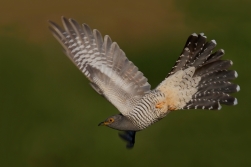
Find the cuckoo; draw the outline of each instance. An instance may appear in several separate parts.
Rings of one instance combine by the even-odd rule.
[[[88,79],[92,88],[116,107],[120,113],[109,117],[99,124],[121,131],[118,135],[127,142],[127,148],[133,148],[135,141],[135,134],[163,118],[172,111],[190,109],[221,110],[221,104],[230,105],[237,105],[237,99],[229,94],[240,91],[239,85],[230,82],[238,76],[236,71],[227,69],[234,63],[230,60],[221,60],[224,53],[223,48],[213,53],[213,50],[216,46],[216,40],[207,41],[207,37],[202,33],[198,34],[194,33],[190,35],[177,61],[165,78],[156,88],[151,90],[151,87],[143,73],[129,60],[116,42],[112,42],[111,38],[107,35],[103,38],[100,32],[95,29],[93,30],[86,24],[79,25],[74,19],[67,19],[62,16],[63,29],[54,22],[49,21],[51,32],[64,48],[65,52],[68,57]]]

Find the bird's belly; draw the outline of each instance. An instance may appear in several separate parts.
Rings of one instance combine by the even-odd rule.
[[[141,129],[141,130],[146,128],[166,116],[167,112],[163,112],[161,109],[157,108],[156,104],[158,104],[164,100],[166,98],[159,94],[156,94],[159,92],[154,92],[145,96],[141,101],[130,113],[128,117],[133,123],[135,125]]]
[[[140,115],[140,118],[138,113],[132,113],[132,116],[131,114],[129,118],[133,123],[133,124],[139,128],[141,130],[142,130],[148,127],[156,122],[157,122],[163,118],[164,117],[158,117],[152,114],[146,115]]]

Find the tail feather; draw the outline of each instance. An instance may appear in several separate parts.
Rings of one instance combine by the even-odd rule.
[[[206,91],[204,90],[209,90],[218,91],[226,93],[233,93],[238,91],[239,87],[239,86],[230,82],[222,81],[213,81],[215,82],[211,82],[203,84],[199,84],[198,91],[199,92]]]
[[[189,61],[188,59],[187,65],[189,65],[190,61],[190,60],[194,60],[194,59],[203,49],[206,42],[206,35],[205,37],[203,33],[201,33],[198,35],[194,33],[190,35],[188,39],[184,48],[184,49],[187,48],[190,52],[189,60],[190,59]]]
[[[211,54],[213,49],[215,48],[216,44],[216,42],[215,41],[211,41],[205,44],[203,49],[201,53],[199,53],[195,60],[193,64],[190,65],[196,67],[201,67],[210,55]]]
[[[188,39],[180,56],[177,61],[176,61],[174,66],[173,66],[171,70],[168,74],[166,78],[178,71],[181,70],[183,70],[190,62],[190,60],[193,60],[195,55],[201,50],[196,50],[196,46],[198,45],[196,41],[197,41],[198,37],[198,35],[194,33],[190,35]],[[193,53],[196,52],[196,54]],[[199,43],[200,44],[203,42]]]
[[[207,37],[202,33],[201,33],[198,35],[194,33],[190,35],[188,39],[180,56],[173,67],[172,66],[172,70],[168,73],[167,77],[171,75],[180,70],[183,70],[191,66],[196,67],[200,66],[206,62],[212,51],[216,45],[216,42],[213,40],[209,42],[206,42]]]
[[[196,87],[197,90],[187,103],[181,109],[201,109],[218,110],[221,108],[221,104],[230,105],[237,105],[237,99],[229,94],[237,92],[241,89],[238,85],[230,82],[238,76],[237,72],[232,70],[227,69],[233,65],[232,60],[221,60],[225,50],[221,49],[213,53],[212,54],[213,50],[216,46],[216,41],[212,40],[206,43],[207,37],[202,33],[198,35],[194,33],[195,34],[190,35],[181,54],[168,76],[173,75],[177,72],[181,70],[185,70],[191,67],[195,67],[195,71],[192,75],[192,78],[200,78],[199,82]]]
[[[207,59],[205,63],[206,64],[219,60],[224,54],[225,53],[223,49],[221,49],[211,54]]]
[[[236,71],[231,70],[227,71],[229,70],[220,70],[218,71],[214,71],[210,73],[206,73],[202,75],[201,76],[201,83],[206,83],[216,81],[230,81],[236,78],[237,78],[238,75]]]
[[[211,99],[209,100],[217,99],[221,99],[218,101],[222,104],[231,105],[235,103],[237,103],[237,102],[236,98],[233,97],[226,93],[214,91],[205,91],[203,92],[197,92],[194,96],[193,98],[196,99]]]
[[[230,67],[231,67],[233,63],[232,62],[231,60],[218,60],[213,62],[212,62],[202,66],[202,67],[196,69],[194,76],[200,76],[210,73],[221,70],[226,70]]]
[[[200,109],[215,110],[219,110],[221,109],[221,105],[220,105],[219,101],[208,99],[194,99],[190,101],[187,105],[182,108],[185,109]]]

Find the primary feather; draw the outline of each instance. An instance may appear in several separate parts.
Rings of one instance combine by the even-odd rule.
[[[62,20],[65,30],[62,30],[58,25],[53,22],[49,21],[50,25],[50,29],[56,38],[64,48],[66,54],[80,70],[90,81],[91,86],[100,94],[104,96],[109,101],[124,115],[128,114],[136,104],[138,100],[142,98],[150,89],[150,85],[147,80],[134,64],[130,61],[128,59],[123,51],[119,47],[117,43],[112,41],[110,37],[106,35],[103,40],[101,33],[97,30],[91,31],[90,27],[86,24],[80,26],[75,20],[71,19],[67,20],[64,16]]]

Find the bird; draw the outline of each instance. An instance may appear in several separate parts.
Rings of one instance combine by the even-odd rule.
[[[110,116],[99,124],[119,131],[119,135],[126,143],[126,147],[130,149],[134,147],[136,133],[143,130],[167,116],[168,113],[178,110],[196,109],[213,110],[221,110],[221,104],[228,105],[237,105],[237,99],[229,94],[240,91],[240,86],[230,81],[238,77],[237,71],[227,69],[233,65],[232,60],[221,60],[225,50],[221,49],[214,52],[213,51],[216,46],[216,40],[207,41],[207,37],[202,33],[197,34],[193,33],[189,36],[181,53],[171,70],[160,84],[156,88],[152,89],[147,79],[139,69],[126,56],[124,52],[117,43],[112,41],[108,35],[102,36],[100,32],[96,29],[92,29],[85,23],[81,25],[74,19],[68,19],[63,16],[62,17],[63,29],[57,24],[49,20],[49,28],[53,35],[63,47],[64,51],[67,56],[87,78],[92,88],[116,107],[120,113]]]

